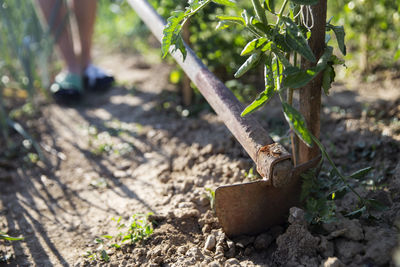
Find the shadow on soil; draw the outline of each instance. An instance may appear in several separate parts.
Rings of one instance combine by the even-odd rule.
[[[28,251],[23,249],[20,242],[10,243],[17,259],[13,263],[22,265],[32,263],[38,266],[50,265],[50,257],[46,251],[50,251],[60,264],[68,266],[67,262],[49,236],[49,231],[42,227],[43,221],[52,221],[54,225],[52,229],[62,235],[62,231],[72,231],[76,224],[84,223],[80,211],[76,206],[77,201],[110,213],[119,214],[112,206],[101,206],[82,197],[77,190],[71,190],[67,181],[61,180],[56,170],[60,168],[61,158],[54,157],[52,169],[30,170],[19,167],[9,172],[13,178],[11,183],[0,180],[2,229],[4,226],[11,235],[24,235]],[[378,113],[367,113],[365,104],[357,102],[358,93],[347,91],[330,97],[324,105],[324,118],[321,135],[325,144],[332,153],[338,164],[347,172],[368,165],[374,165],[377,177],[384,177],[378,182],[384,182],[390,180],[397,163],[400,147],[399,142],[392,138],[390,134],[383,135],[382,127],[389,127],[391,118],[399,113],[391,114],[390,107],[398,105],[400,101],[388,102],[377,101],[370,103],[368,107],[374,107]],[[107,115],[107,121],[117,121],[127,123],[134,123],[143,127],[150,127],[157,131],[166,131],[168,138],[176,138],[187,145],[197,143],[202,147],[211,144],[219,151],[233,158],[249,158],[221,123],[216,121],[208,121],[200,117],[188,118],[182,116],[182,112],[176,111],[178,106],[176,98],[169,93],[159,94],[144,92],[139,89],[134,90],[135,102],[123,101],[130,98],[130,92],[123,88],[115,88],[111,91],[101,96],[91,96],[86,101],[86,106],[79,106],[75,109],[87,123],[103,131],[115,131],[105,125],[105,120],[93,115],[93,109],[102,109]],[[132,190],[117,178],[109,167],[116,164],[109,158],[96,155],[89,149],[85,149],[70,140],[69,145],[80,151],[82,157],[88,159],[92,169],[106,177],[112,190],[129,198],[136,199],[150,210],[151,206],[143,200]],[[264,126],[277,126],[276,119],[280,110],[278,105],[267,106],[258,116]],[[132,138],[137,139],[150,150],[163,152],[154,143],[148,141],[149,136],[142,136],[135,131],[124,130]],[[136,158],[126,158],[138,166],[146,160],[140,148],[134,147]],[[57,151],[62,151],[59,141],[54,137],[48,144]],[[43,126],[51,137],[54,130],[45,117]],[[248,258],[260,264],[263,256],[256,253]],[[54,209],[63,210],[69,217],[59,218]],[[40,215],[42,210],[48,210],[52,217]],[[56,227],[62,218],[64,226],[61,230]],[[117,134],[112,135],[125,143],[124,137]],[[68,202],[61,205],[58,200],[64,197]],[[381,116],[376,120],[371,120],[374,115]],[[202,135],[192,133],[201,129]],[[49,248],[45,249],[39,239]],[[266,119],[266,113],[273,116]],[[383,113],[377,110],[383,107]]]

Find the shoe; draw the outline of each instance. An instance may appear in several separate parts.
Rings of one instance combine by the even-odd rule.
[[[104,91],[108,90],[113,84],[115,80],[113,76],[107,73],[103,70],[91,64],[85,69],[83,77],[84,87],[84,88],[89,91],[96,91],[94,92]]]
[[[51,85],[50,90],[56,102],[63,104],[69,105],[78,103],[81,99],[83,91],[82,79],[80,75],[68,72],[62,72],[55,77],[55,82]]]

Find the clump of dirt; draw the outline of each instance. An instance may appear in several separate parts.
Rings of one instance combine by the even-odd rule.
[[[337,85],[332,88],[332,97],[325,99],[321,137],[337,163],[347,174],[369,165],[376,167],[365,180],[357,183],[356,189],[360,194],[377,199],[390,209],[374,212],[373,217],[347,218],[340,214],[355,207],[357,200],[350,192],[337,202],[337,221],[316,226],[307,224],[303,209],[292,207],[286,225],[277,226],[255,236],[241,236],[230,238],[224,234],[210,205],[209,191],[221,185],[239,183],[249,178],[254,164],[218,118],[207,110],[192,116],[180,104],[174,86],[168,83],[169,65],[154,64],[144,68],[129,63],[140,59],[114,55],[103,59],[102,65],[111,67],[120,81],[124,80],[127,87],[116,87],[103,95],[90,95],[83,104],[72,108],[49,105],[42,109],[44,116],[32,123],[42,147],[52,147],[45,152],[51,164],[32,167],[17,160],[13,162],[5,158],[0,162],[0,177],[12,177],[0,179],[0,230],[16,236],[25,236],[24,242],[0,242],[0,250],[10,264],[25,266],[69,265],[78,266],[261,266],[384,266],[392,263],[392,253],[396,246],[398,231],[395,224],[400,218],[399,178],[400,166],[398,162],[400,133],[398,127],[399,110],[394,107],[400,97],[388,84],[366,85],[365,91]],[[155,221],[153,235],[132,245],[105,248],[109,261],[85,257],[86,251],[95,251],[98,245],[94,240],[105,235],[117,236],[119,231],[111,219],[119,217],[126,222],[132,214],[154,212],[150,219]],[[264,119],[262,111],[258,116],[264,126],[282,127],[274,132],[285,132],[287,128],[275,118]],[[385,112],[376,116],[375,100],[383,92],[392,92],[392,97],[384,100],[388,105],[378,105]],[[269,114],[280,114],[279,106],[272,102],[267,108]],[[377,97],[369,98],[374,91]]]

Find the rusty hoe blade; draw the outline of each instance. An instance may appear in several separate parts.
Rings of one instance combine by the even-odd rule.
[[[185,44],[187,51],[185,62],[180,51],[176,51],[171,54],[193,82],[227,127],[257,165],[257,170],[264,179],[256,182],[219,187],[216,191],[216,210],[218,218],[225,232],[230,236],[246,233],[258,233],[273,225],[280,223],[285,220],[289,208],[298,202],[300,191],[300,181],[297,166],[294,170],[291,160],[291,155],[279,143],[274,143],[266,131],[252,115],[244,117],[240,116],[244,107],[227,87],[211,73],[189,47]],[[146,0],[127,0],[132,7],[161,43],[165,22]]]
[[[243,234],[255,234],[263,232],[267,230],[272,226],[284,223],[286,221],[289,209],[294,206],[299,205],[301,188],[301,181],[300,174],[306,170],[315,166],[320,162],[321,157],[317,157],[311,161],[296,167],[292,171],[289,179],[283,176],[274,176],[274,178],[279,180],[279,183],[265,179],[254,182],[222,186],[218,187],[215,192],[215,200],[216,214],[223,229],[227,236],[231,237]],[[285,178],[280,181],[279,178]]]

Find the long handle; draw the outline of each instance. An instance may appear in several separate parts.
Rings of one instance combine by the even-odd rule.
[[[240,117],[240,115],[243,110],[243,106],[229,89],[205,67],[192,50],[185,44],[187,51],[187,55],[184,61],[181,52],[177,51],[170,53],[196,86],[224,123],[257,165],[257,169],[263,177],[272,177],[272,167],[276,164],[275,169],[281,169],[277,165],[282,165],[282,170],[279,171],[279,175],[290,176],[291,169],[286,160],[290,155],[280,145],[278,153],[274,154],[262,149],[268,145],[273,143],[267,132],[256,120],[253,116]],[[161,43],[165,22],[146,0],[128,0],[128,2]],[[284,164],[278,162],[287,162]],[[281,172],[287,172],[286,175]]]

